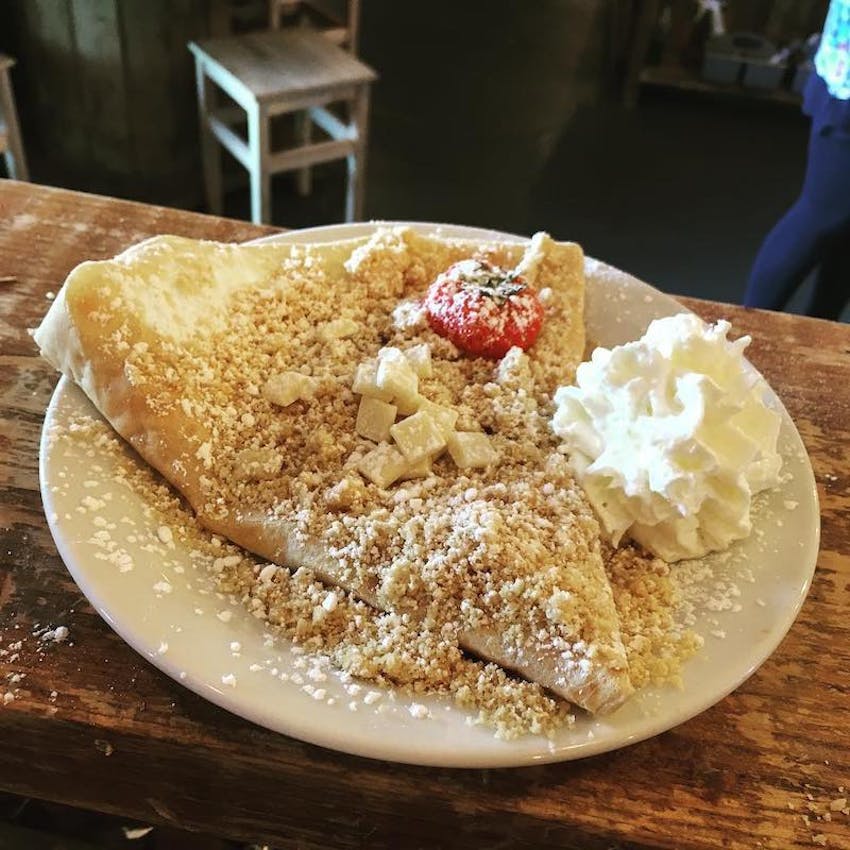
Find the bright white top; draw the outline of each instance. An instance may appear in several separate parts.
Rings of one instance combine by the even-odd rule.
[[[850,99],[850,0],[832,0],[824,25],[820,43],[815,58],[815,67],[819,76],[824,80],[831,95],[837,99],[846,100]]]

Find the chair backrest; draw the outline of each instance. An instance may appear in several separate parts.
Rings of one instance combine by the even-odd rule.
[[[314,27],[335,44],[345,47],[353,54],[357,54],[361,1],[357,0],[283,0],[269,0],[269,24],[271,28],[278,29],[287,21],[295,21],[300,25],[309,25]]]

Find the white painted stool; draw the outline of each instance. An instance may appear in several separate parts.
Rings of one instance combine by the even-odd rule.
[[[251,187],[251,219],[256,223],[270,222],[270,175],[346,157],[348,166],[345,221],[353,221],[362,218],[370,84],[378,77],[372,69],[318,33],[302,28],[215,39],[188,44],[195,58],[205,187],[209,211],[220,214],[222,202],[220,143],[249,171]],[[272,116],[304,110],[310,121],[330,136],[330,140],[311,142],[278,152],[270,151],[269,126]],[[217,85],[245,111],[248,121],[248,142],[233,131],[230,111],[215,109],[213,84]],[[324,107],[338,101],[346,104],[350,113],[348,124]]]
[[[4,156],[8,174],[10,178],[24,181],[29,181],[28,171],[22,143],[19,124],[9,72],[10,68],[15,64],[15,60],[0,53],[0,151]]]

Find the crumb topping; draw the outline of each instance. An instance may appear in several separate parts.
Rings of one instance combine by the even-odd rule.
[[[202,316],[193,335],[129,346],[121,330],[107,343],[107,355],[125,360],[125,376],[153,414],[181,422],[188,450],[172,463],[202,523],[216,527],[262,522],[286,528],[287,550],[274,556],[283,562],[290,553],[324,553],[310,569],[274,569],[247,556],[229,564],[211,561],[221,589],[239,597],[252,611],[307,648],[326,653],[339,668],[370,681],[391,682],[419,693],[448,693],[507,737],[532,731],[549,734],[570,715],[567,707],[538,686],[516,680],[499,666],[470,660],[463,651],[468,635],[485,630],[517,653],[548,653],[563,671],[582,670],[630,671],[635,683],[675,679],[680,661],[694,648],[661,611],[671,611],[674,596],[663,564],[619,552],[608,558],[611,582],[604,570],[597,521],[550,428],[552,388],[570,378],[556,354],[558,324],[567,309],[556,288],[549,291],[543,307],[549,327],[529,353],[514,347],[498,363],[464,354],[428,327],[416,306],[437,274],[459,258],[459,249],[413,250],[409,234],[383,231],[353,252],[344,269],[328,268],[310,247],[296,247],[269,279],[229,297],[227,322],[204,327]],[[466,437],[451,444],[435,427],[433,453],[405,455],[398,430],[422,411],[391,425],[393,405],[380,398],[364,412],[356,385],[378,377],[357,372],[358,365],[375,363],[380,351],[398,351],[417,396],[456,413],[455,429]],[[203,534],[168,490],[155,490],[168,527],[176,537]],[[481,255],[494,264],[516,265],[518,248],[504,247]],[[404,464],[403,475],[385,476],[392,450]],[[499,463],[465,462],[483,449],[483,440]],[[328,580],[344,589],[328,604]],[[403,451],[376,439],[389,431]]]
[[[206,530],[182,499],[152,469],[138,463],[104,422],[85,415],[73,420],[69,429],[53,437],[97,446],[115,460],[115,484],[131,489],[153,513],[153,534],[161,541],[160,529],[168,527],[171,542],[189,554],[192,565],[210,577],[216,589],[310,653],[329,660],[339,670],[366,682],[418,696],[435,695],[451,699],[457,706],[471,712],[474,722],[492,727],[498,737],[510,739],[526,733],[549,736],[574,720],[568,706],[538,685],[512,677],[497,665],[470,659],[458,646],[457,636],[448,629],[437,629],[415,624],[404,613],[382,613],[350,593],[327,588],[307,567],[292,571],[268,564]],[[226,672],[221,684],[237,688],[236,676]],[[114,542],[104,548],[104,559],[110,561],[109,553],[121,548]],[[215,615],[226,622],[232,615],[226,608]],[[371,692],[367,705],[380,699],[380,692]]]
[[[76,418],[52,439],[75,441],[86,447],[94,445],[115,460],[114,485],[130,488],[144,503],[157,541],[189,553],[190,564],[213,581],[216,589],[301,648],[361,681],[413,695],[438,695],[471,712],[475,722],[491,727],[499,738],[512,739],[524,734],[552,735],[575,720],[567,705],[536,684],[513,677],[497,665],[473,660],[459,649],[456,632],[413,624],[406,614],[382,613],[341,589],[331,590],[306,567],[292,572],[261,560],[206,530],[182,499],[149,467],[139,464],[104,421],[83,415]],[[699,638],[681,624],[682,592],[665,564],[631,547],[620,550],[605,549],[604,555],[632,675],[636,685],[677,681],[681,662],[698,648]],[[125,542],[118,531],[97,531],[101,559],[115,565],[117,575],[133,567],[133,558],[120,543],[155,554],[156,550],[142,542],[141,529],[132,526]],[[405,583],[410,571],[398,561],[386,581]],[[561,592],[548,601],[554,617],[571,599]],[[226,609],[215,614],[224,622],[231,620],[231,611]],[[99,514],[92,515],[93,528],[104,525]],[[349,693],[358,694],[360,685],[350,684]],[[241,645],[232,641],[230,652],[241,651]],[[380,692],[371,691],[375,696],[365,704],[379,700]],[[56,629],[42,637],[55,639]]]

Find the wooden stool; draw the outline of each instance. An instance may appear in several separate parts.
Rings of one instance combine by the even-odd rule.
[[[270,222],[270,175],[345,157],[349,166],[344,219],[351,221],[362,218],[370,84],[378,77],[372,69],[316,32],[300,29],[265,32],[188,44],[195,58],[205,187],[210,212],[220,213],[222,201],[220,143],[249,171],[251,187],[251,218],[256,223]],[[300,111],[332,138],[276,152],[269,150],[269,123],[273,116]],[[229,112],[214,107],[214,82],[247,113],[248,135],[247,143],[232,129]],[[337,101],[347,104],[351,120],[346,124],[324,107]]]
[[[345,0],[341,3],[333,0],[269,0],[269,28],[276,30],[280,29],[284,16],[290,17],[294,15],[302,26],[308,23],[333,43],[348,49],[353,55],[357,55],[361,0]]]
[[[0,153],[4,154],[8,174],[10,178],[25,181],[29,180],[28,171],[21,138],[13,91],[9,74],[9,69],[15,64],[15,60],[0,53]]]

